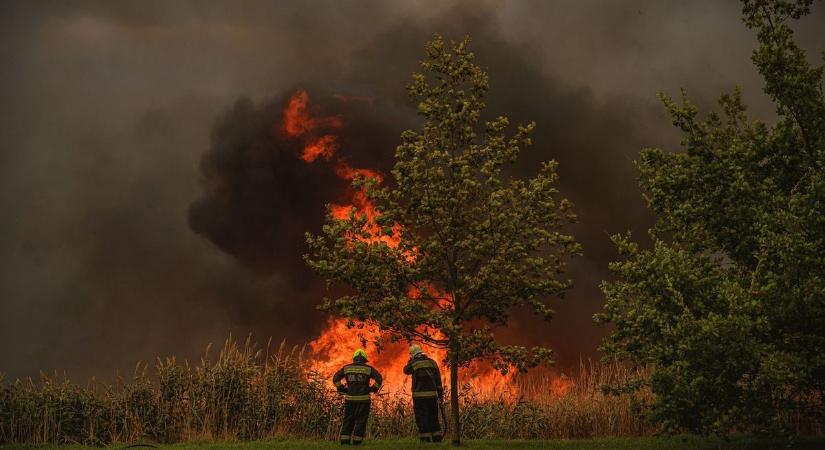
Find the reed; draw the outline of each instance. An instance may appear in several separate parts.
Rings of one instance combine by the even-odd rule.
[[[92,380],[85,384],[74,384],[63,376],[42,374],[38,380],[26,379],[7,383],[0,374],[0,443],[67,444],[103,445],[115,442],[125,443],[146,440],[167,443],[201,440],[248,440],[276,437],[335,439],[340,427],[342,400],[331,387],[326,375],[313,372],[302,347],[289,347],[284,343],[273,350],[270,343],[261,349],[250,339],[240,343],[230,337],[213,358],[211,347],[197,364],[181,363],[174,358],[159,359],[152,365],[138,364],[131,378],[108,383]],[[461,394],[463,433],[466,438],[535,439],[628,436],[650,435],[657,431],[637,418],[630,398],[604,394],[602,385],[646,375],[615,364],[605,365],[584,360],[574,377],[540,372],[515,379],[513,385],[494,394],[465,386]],[[371,438],[415,435],[415,428],[409,394],[397,393],[376,396],[367,432]]]

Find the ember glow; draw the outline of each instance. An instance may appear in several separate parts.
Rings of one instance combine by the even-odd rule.
[[[555,377],[550,384],[551,393],[559,397],[564,396],[574,385],[573,380],[567,377]]]
[[[392,342],[390,334],[380,332],[376,326],[370,324],[355,322],[353,327],[348,327],[346,318],[330,318],[325,329],[318,338],[309,343],[312,352],[311,369],[327,377],[344,365],[350,363],[353,351],[358,348],[366,348],[371,364],[384,375],[384,392],[395,393],[409,393],[409,377],[403,374],[403,368],[409,359],[408,342]],[[341,128],[344,122],[342,118],[313,115],[307,91],[299,90],[290,99],[284,110],[281,128],[289,138],[298,139],[303,143],[303,151],[298,157],[307,163],[312,163],[321,158],[326,161],[334,160],[335,175],[344,180],[351,181],[358,177],[372,179],[379,183],[383,181],[381,173],[365,168],[354,168],[336,154],[339,149],[338,138],[333,132]],[[380,213],[370,201],[363,190],[353,190],[347,204],[332,204],[330,212],[335,219],[342,220],[348,219],[353,212],[367,219],[363,229],[369,237],[363,240],[370,244],[383,242],[394,249],[400,244],[401,225],[392,226],[392,235],[383,234],[375,221]],[[489,364],[482,362],[474,362],[460,370],[460,380],[462,384],[469,384],[478,394],[517,394],[518,389],[513,372],[503,375]],[[427,355],[441,363],[444,386],[448,387],[448,367],[444,364],[447,350],[420,343]],[[352,97],[336,96],[341,101],[352,101]],[[416,290],[410,287],[410,297],[416,297]],[[560,390],[565,391],[570,386],[559,386]],[[408,259],[413,263],[412,254]]]

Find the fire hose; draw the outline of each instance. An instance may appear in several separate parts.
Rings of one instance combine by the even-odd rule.
[[[443,399],[442,400],[443,395],[439,395],[438,398],[438,404],[442,420],[444,424],[444,433],[445,437],[447,435],[449,431],[449,427],[448,423],[449,423],[446,416],[444,404]]]
[[[444,434],[446,436],[449,430],[448,422],[446,416],[443,400],[443,388],[437,397],[438,406],[442,420],[443,424]],[[423,369],[433,383],[433,385],[437,386],[439,385],[435,382],[435,378],[428,369]]]

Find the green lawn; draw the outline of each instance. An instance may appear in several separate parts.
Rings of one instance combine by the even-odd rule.
[[[708,439],[693,437],[669,437],[665,438],[610,438],[579,440],[513,440],[509,441],[491,440],[466,440],[462,448],[473,449],[545,449],[576,450],[646,450],[651,449],[704,450],[788,449],[825,449],[825,437],[817,438],[803,438],[791,446],[784,442],[746,437],[739,437],[726,441],[718,438]],[[249,442],[216,442],[212,441],[158,446],[158,448],[173,450],[253,450],[276,449],[337,449],[342,447],[335,442],[304,440],[269,440]],[[435,444],[423,444],[411,439],[384,439],[367,442],[358,448],[375,449],[419,449],[450,448],[449,443]],[[76,446],[30,446],[6,446],[1,448],[10,448],[32,450],[58,449],[63,450],[78,450],[90,447]],[[108,449],[122,449],[125,445],[111,445]],[[143,450],[149,447],[135,447],[135,450]]]

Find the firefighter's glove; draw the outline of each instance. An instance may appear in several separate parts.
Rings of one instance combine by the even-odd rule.
[[[347,388],[344,386],[338,386],[337,389],[338,392],[341,393],[345,393],[347,392]]]
[[[375,386],[377,385],[372,385],[371,387],[370,385],[369,391],[372,393],[377,393],[379,391],[379,387]]]

